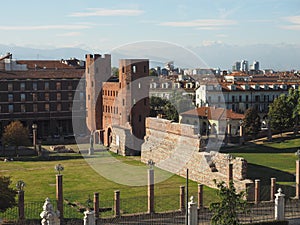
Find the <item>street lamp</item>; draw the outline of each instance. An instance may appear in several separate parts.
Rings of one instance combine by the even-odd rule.
[[[33,124],[32,126],[33,134],[33,145],[35,152],[36,150],[37,136],[37,124]]]
[[[153,167],[155,164],[155,162],[151,159],[149,159],[147,164],[149,165],[150,169],[153,169]]]
[[[55,169],[58,173],[59,175],[60,173],[60,172],[64,170],[64,168],[61,164],[57,164],[56,166],[55,164]]]
[[[298,156],[298,160],[300,160],[300,149],[298,149],[295,153],[296,156]]]
[[[23,191],[23,190],[26,185],[24,181],[23,180],[19,180],[18,182],[17,180],[16,187],[18,191]]]

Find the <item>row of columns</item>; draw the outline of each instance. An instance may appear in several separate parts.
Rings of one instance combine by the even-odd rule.
[[[57,208],[60,213],[60,219],[62,222],[64,217],[63,202],[63,174],[56,174],[56,192]],[[154,213],[154,172],[153,168],[148,170],[148,213]],[[24,208],[24,191],[19,189],[18,194],[18,206],[19,210],[18,215],[20,220],[25,219]],[[296,162],[296,193],[295,198],[298,199],[300,198],[300,162],[298,159]],[[254,201],[257,205],[260,201],[260,189],[261,185],[259,179],[256,179],[254,183]],[[115,216],[120,216],[120,191],[115,191],[114,196],[115,205],[114,208]],[[186,211],[185,196],[185,187],[181,185],[180,190],[180,211]],[[198,183],[198,208],[203,208],[203,185]],[[271,178],[270,195],[270,200],[273,201],[276,199],[274,197],[276,192],[276,178]],[[228,185],[233,179],[233,164],[229,162],[228,171]],[[94,193],[94,209],[99,209],[99,193]],[[99,210],[95,210],[95,217],[99,219]]]

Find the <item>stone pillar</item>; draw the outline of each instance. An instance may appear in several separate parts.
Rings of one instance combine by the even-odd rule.
[[[120,215],[120,191],[118,190],[117,189],[114,193],[114,215],[115,217],[119,217]]]
[[[231,181],[233,181],[233,165],[234,164],[230,163],[228,165],[228,181],[227,182],[229,187],[230,180]]]
[[[181,212],[185,212],[185,186],[180,186],[180,210]]]
[[[296,199],[300,199],[300,161],[298,160],[296,160],[296,193],[295,197]]]
[[[154,213],[154,170],[152,169],[148,169],[148,213]]]
[[[84,216],[85,214],[83,221],[84,219],[84,225],[96,225],[95,216],[95,212],[93,211],[88,210],[84,212]]]
[[[41,224],[42,225],[60,225],[59,212],[60,211],[57,211],[55,212],[49,198],[47,198],[43,206],[43,210],[40,214],[41,219],[42,217]]]
[[[18,193],[18,217],[20,221],[24,220],[25,219],[24,206],[24,192],[23,190],[19,190]]]
[[[99,193],[96,193],[95,191],[94,196],[94,202],[93,200],[94,206],[95,215],[96,221],[99,217]]]
[[[190,198],[190,202],[188,204],[188,225],[198,225],[198,214],[197,205],[194,201],[193,203],[193,196]]]
[[[56,174],[56,196],[57,204],[57,208],[60,214],[60,220],[63,220],[64,216],[63,218],[63,176],[62,174],[58,174],[57,176]]]
[[[270,195],[270,201],[274,201],[275,199],[276,185],[276,178],[271,178],[271,182]]]
[[[240,135],[239,139],[240,145],[243,145],[244,143],[244,128],[241,124],[240,126]]]
[[[260,201],[260,181],[261,180],[257,179],[255,181],[255,191],[254,200],[255,204],[258,204]]]
[[[202,208],[203,206],[203,184],[198,184],[198,208]]]
[[[282,192],[281,188],[279,188],[277,194],[275,194],[276,198],[275,199],[275,220],[284,220],[285,218],[285,210],[284,212],[285,204],[284,199],[285,195]]]

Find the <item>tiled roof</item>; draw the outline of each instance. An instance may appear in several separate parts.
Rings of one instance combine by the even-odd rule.
[[[17,63],[20,64],[26,64],[28,69],[71,69],[75,67],[71,66],[70,66],[61,62],[60,60],[18,60]]]
[[[182,116],[186,115],[187,116],[207,117],[208,119],[217,120],[224,120],[228,118],[231,119],[236,120],[240,120],[244,118],[244,115],[242,114],[236,113],[231,110],[226,109],[222,108],[208,107],[201,107],[196,109],[191,110],[181,113]]]
[[[17,71],[6,72],[4,71],[0,71],[0,80],[9,79],[49,79],[53,78],[53,79],[74,78],[80,78],[84,76],[85,74],[85,70],[83,69],[62,69],[60,70],[37,70]]]

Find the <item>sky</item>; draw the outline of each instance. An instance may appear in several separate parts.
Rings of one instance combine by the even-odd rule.
[[[78,47],[95,51],[108,51],[119,46],[134,42],[148,40],[165,41],[188,47],[206,46],[220,44],[244,46],[258,44],[279,45],[286,44],[300,46],[300,5],[298,0],[190,0],[84,0],[61,1],[55,0],[48,1],[32,0],[18,0],[14,1],[1,1],[0,44],[4,44],[40,48]]]

